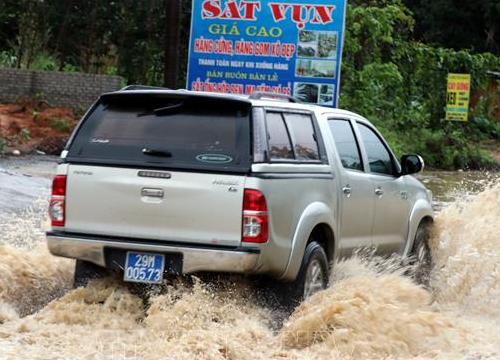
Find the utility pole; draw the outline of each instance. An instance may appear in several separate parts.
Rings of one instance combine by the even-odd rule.
[[[177,77],[179,66],[179,59],[180,55],[179,50],[179,43],[181,4],[181,0],[163,0],[167,2],[166,7],[166,23],[164,63],[164,86],[169,88],[176,89]]]

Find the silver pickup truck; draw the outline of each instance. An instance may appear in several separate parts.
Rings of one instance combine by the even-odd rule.
[[[50,212],[52,227],[47,234],[48,245],[52,254],[76,259],[75,285],[83,285],[91,278],[112,270],[123,273],[124,281],[160,283],[166,275],[217,272],[265,275],[288,285],[289,297],[300,299],[326,287],[330,272],[337,259],[349,256],[359,247],[374,247],[379,255],[398,253],[404,258],[413,258],[429,268],[428,226],[432,221],[431,193],[410,174],[420,172],[424,163],[418,155],[405,155],[400,164],[380,133],[365,118],[348,111],[298,103],[292,98],[261,93],[245,96],[129,87],[120,91],[104,94],[87,113],[74,131],[62,155],[53,184]]]

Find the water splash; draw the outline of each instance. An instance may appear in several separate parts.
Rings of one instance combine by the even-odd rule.
[[[324,359],[426,358],[447,359],[451,358],[490,359],[500,358],[499,312],[500,284],[498,239],[500,235],[500,185],[496,184],[479,194],[457,202],[442,211],[437,217],[431,246],[436,265],[431,278],[431,291],[421,288],[404,275],[405,270],[392,259],[385,261],[361,255],[336,265],[331,287],[302,303],[278,331],[273,329],[271,311],[259,305],[250,287],[242,283],[216,289],[196,279],[193,284],[177,281],[167,286],[146,303],[132,291],[115,279],[96,280],[84,288],[66,291],[71,279],[71,262],[50,257],[39,245],[39,235],[22,235],[34,238],[22,248],[0,244],[0,258],[7,259],[0,266],[0,358],[147,359],[228,359],[311,358]],[[40,304],[29,311],[27,304]],[[57,291],[56,299],[47,304]]]
[[[431,245],[435,266],[432,276],[432,282],[437,302],[444,307],[454,309],[471,315],[475,314],[500,320],[500,188],[500,183],[498,182],[476,196],[469,197],[443,210],[436,219]]]

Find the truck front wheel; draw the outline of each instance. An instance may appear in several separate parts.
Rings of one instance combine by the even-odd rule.
[[[415,269],[414,277],[417,283],[428,287],[430,283],[430,275],[432,267],[432,256],[429,244],[430,236],[430,224],[426,222],[422,222],[419,226],[416,233],[412,250],[413,262]]]

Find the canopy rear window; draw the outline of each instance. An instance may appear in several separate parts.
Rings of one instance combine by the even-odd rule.
[[[222,171],[247,172],[251,165],[249,112],[251,105],[242,102],[200,97],[185,97],[167,98],[163,96],[149,94],[135,95],[104,97],[82,124],[69,148],[67,160],[73,162],[101,163],[187,169],[200,169]]]

